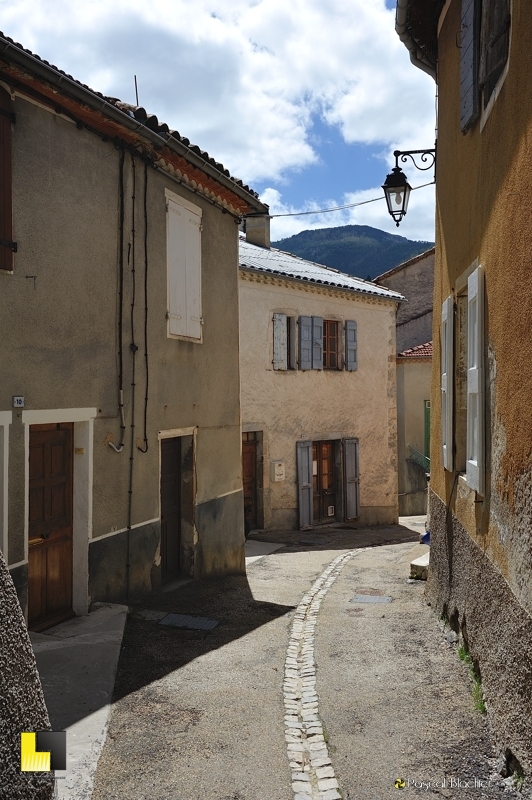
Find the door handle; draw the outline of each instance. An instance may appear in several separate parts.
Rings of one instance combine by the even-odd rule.
[[[41,537],[37,538],[29,540],[29,544],[30,546],[42,543],[45,540],[44,537]]]

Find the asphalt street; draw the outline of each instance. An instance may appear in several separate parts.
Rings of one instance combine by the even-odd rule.
[[[471,679],[440,621],[423,599],[424,582],[409,582],[409,562],[421,552],[417,533],[400,526],[256,535],[284,546],[249,563],[247,576],[187,583],[131,609],[121,652],[107,738],[97,768],[93,800],[305,800],[309,798],[363,800],[420,796],[492,798],[515,796],[511,784],[498,776],[496,754],[491,749],[488,718],[473,707]],[[218,621],[212,630],[189,630],[159,623],[165,612]]]

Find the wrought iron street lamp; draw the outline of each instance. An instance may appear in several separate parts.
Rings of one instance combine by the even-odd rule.
[[[425,150],[402,151],[396,150],[394,153],[396,164],[391,173],[387,175],[386,179],[382,187],[383,188],[389,212],[398,227],[401,221],[407,212],[408,205],[411,189],[406,176],[399,166],[399,158],[404,164],[409,157],[417,169],[422,170],[429,170],[435,163],[436,149],[427,149]],[[422,166],[416,162],[414,155],[419,155],[421,163],[427,166]]]

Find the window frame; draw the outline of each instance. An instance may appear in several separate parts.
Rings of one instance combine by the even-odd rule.
[[[340,356],[341,352],[340,343],[340,321],[333,319],[323,319],[323,349],[322,353],[323,363],[323,369],[336,371],[341,369],[341,360]],[[332,338],[335,343],[334,349],[329,346]],[[331,337],[330,329],[335,329],[335,335]],[[331,364],[331,360],[335,360],[335,365]]]

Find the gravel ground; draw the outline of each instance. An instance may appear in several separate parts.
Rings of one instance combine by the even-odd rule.
[[[168,593],[151,598],[130,613],[121,654],[107,740],[98,765],[93,800],[293,800],[283,721],[283,676],[289,636],[296,607],[313,582],[335,557],[353,548],[363,548],[348,563],[323,600],[316,628],[316,652],[319,713],[326,728],[331,758],[344,800],[376,800],[393,795],[395,778],[425,779],[441,775],[486,779],[493,770],[486,718],[473,709],[468,672],[444,637],[434,614],[422,600],[423,585],[407,583],[409,555],[416,552],[416,534],[398,526],[357,531],[348,529],[261,535],[255,537],[286,542],[286,547],[249,565],[248,576],[190,583]],[[143,610],[188,614],[220,620],[212,632],[189,631],[163,626],[138,614]],[[369,588],[393,597],[391,604],[354,604],[349,601],[358,590]],[[483,794],[479,790],[461,789],[457,797],[500,797],[505,785],[499,777],[496,790]]]

